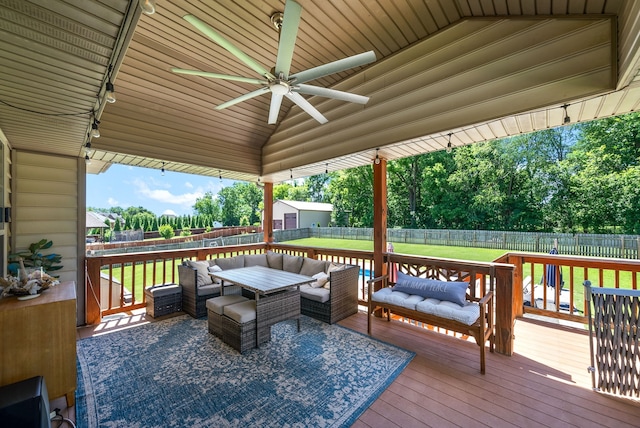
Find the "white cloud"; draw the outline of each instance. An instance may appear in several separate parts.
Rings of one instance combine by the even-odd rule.
[[[132,181],[135,188],[135,192],[142,197],[166,204],[181,205],[179,206],[190,207],[194,205],[196,200],[204,195],[204,191],[197,189],[195,191],[181,194],[174,194],[165,189],[152,189],[144,180],[136,179]]]
[[[109,197],[107,201],[108,204],[113,207],[118,206],[119,202],[115,199],[111,197]]]
[[[188,181],[184,183],[185,187],[189,188],[193,188],[194,187],[192,183]]]

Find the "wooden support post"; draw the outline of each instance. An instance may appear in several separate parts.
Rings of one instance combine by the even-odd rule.
[[[376,157],[376,159],[373,164],[373,180],[374,212],[373,224],[374,240],[373,250],[374,276],[378,277],[387,273],[387,268],[384,257],[387,245],[387,198],[386,169],[387,163],[386,159]]]
[[[496,312],[495,335],[495,351],[504,355],[511,356],[513,352],[514,331],[516,316],[518,310],[514,301],[516,300],[514,283],[513,279],[514,275],[514,266],[505,264],[496,264],[496,285],[495,308]],[[520,286],[520,311],[522,311],[522,291]]]
[[[87,271],[86,282],[86,323],[89,325],[95,325],[100,324],[101,320],[100,272],[100,258],[87,257],[86,260]]]
[[[267,243],[273,243],[273,183],[266,182],[264,183],[263,194],[264,205],[263,216],[263,234],[264,236],[263,241]]]

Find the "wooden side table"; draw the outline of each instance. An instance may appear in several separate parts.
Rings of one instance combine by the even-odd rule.
[[[76,287],[74,282],[64,282],[45,291],[35,299],[20,301],[15,297],[3,297],[0,301],[0,386],[20,381],[35,376],[44,376],[51,400],[65,395],[69,407],[75,405],[75,391],[77,384],[76,357]]]

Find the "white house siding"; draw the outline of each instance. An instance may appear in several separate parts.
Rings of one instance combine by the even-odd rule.
[[[319,204],[306,202],[292,201],[286,201],[276,200],[273,205],[273,220],[278,220],[282,221],[282,227],[285,228],[285,214],[296,214],[297,228],[311,227],[314,225],[319,225],[325,227],[329,225],[331,218],[331,209],[327,210],[328,204]],[[296,208],[297,205],[304,209]],[[312,209],[317,206],[320,209]]]
[[[45,238],[53,241],[53,246],[45,252],[57,253],[62,256],[63,269],[55,272],[59,276],[61,281],[74,281],[76,285],[80,284],[78,272],[78,253],[79,231],[84,228],[85,218],[79,225],[79,202],[86,200],[84,195],[79,196],[79,188],[85,189],[79,173],[79,163],[77,158],[47,155],[13,150],[12,156],[12,239],[12,252],[26,250],[30,244]]]

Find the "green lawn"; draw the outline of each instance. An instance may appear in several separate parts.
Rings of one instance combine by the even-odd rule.
[[[507,250],[444,246],[398,243],[393,242],[394,252],[402,254],[487,262],[495,260],[507,252]],[[283,242],[285,244],[309,247],[362,250],[367,251],[373,251],[373,241],[323,238],[307,238]],[[135,281],[137,287],[135,291],[136,301],[141,302],[144,286],[153,285],[152,276],[152,264],[145,267],[147,271],[147,281],[142,287],[143,269],[139,264],[136,269]],[[582,269],[574,269],[574,299],[576,303],[583,300],[583,289],[581,285],[584,279]],[[631,288],[631,274],[627,272],[620,272],[620,283],[622,288]],[[543,265],[536,265],[532,280],[534,284],[539,282],[543,274]],[[131,266],[125,266],[124,275],[125,286],[130,289],[131,279]],[[615,272],[611,271],[604,271],[604,285],[613,284]],[[589,268],[589,277],[594,285],[598,285],[598,270]],[[162,282],[164,266],[159,263],[156,275],[157,283]],[[568,286],[569,276],[569,270],[566,266],[562,271],[566,286]],[[113,277],[120,280],[120,268],[113,268]],[[525,277],[530,275],[530,266],[526,263],[523,267]],[[170,269],[167,273],[167,282],[171,282],[171,274]],[[177,282],[177,266],[181,262],[176,259],[175,264]]]

